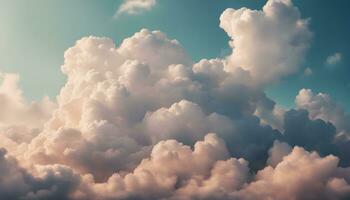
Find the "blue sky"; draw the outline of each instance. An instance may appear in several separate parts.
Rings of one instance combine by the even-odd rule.
[[[63,62],[63,54],[65,50],[73,45],[75,41],[85,36],[92,35],[110,37],[118,44],[124,39],[143,28],[163,31],[171,38],[177,39],[192,58],[197,61],[202,58],[213,58],[222,56],[228,53],[228,44],[229,38],[219,26],[219,17],[223,10],[230,7],[237,8],[244,6],[256,9],[260,9],[266,1],[250,0],[222,0],[213,4],[213,0],[162,0],[150,11],[135,16],[123,15],[117,18],[113,17],[122,1],[118,0],[77,0],[73,1],[63,0],[59,1],[47,0],[26,1],[20,0],[0,0],[0,70],[6,72],[14,72],[20,74],[21,78],[20,84],[27,98],[31,100],[39,99],[46,94],[54,98],[65,81],[65,77],[60,71],[60,66]],[[294,97],[301,88],[310,88],[317,92],[323,92],[328,93],[348,110],[350,110],[350,86],[348,61],[350,49],[349,45],[350,25],[350,19],[346,9],[350,7],[350,2],[342,0],[327,1],[311,0],[293,0],[294,4],[299,8],[304,18],[310,18],[310,26],[314,35],[311,47],[305,61],[300,67],[299,73],[285,78],[268,89],[266,93],[280,104],[287,107],[293,106]],[[326,58],[338,52],[341,54],[342,60],[331,67],[327,66]],[[303,76],[303,71],[308,66],[312,71],[311,76]]]

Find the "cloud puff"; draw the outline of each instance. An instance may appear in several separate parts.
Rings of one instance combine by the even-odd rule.
[[[253,182],[252,182],[239,192],[239,199],[296,199],[300,200],[307,199],[340,199],[349,197],[349,186],[348,182],[349,174],[343,172],[344,169],[337,167],[339,159],[333,156],[321,157],[315,152],[308,152],[299,147],[294,147],[290,153],[284,156],[281,161],[274,167],[269,166],[258,172]],[[274,152],[282,149],[289,149],[285,144],[276,143],[275,145],[281,146],[282,145],[286,147],[275,147],[271,150],[273,155],[280,152]]]
[[[302,89],[297,96],[295,101],[298,108],[305,109],[309,111],[311,119],[321,119],[325,121],[328,121],[335,125],[339,134],[343,134],[350,135],[350,127],[349,120],[350,122],[350,117],[341,106],[331,99],[331,97],[327,94],[321,93],[315,94],[309,89]]]
[[[0,76],[1,81],[0,90],[0,105],[1,109],[0,120],[0,126],[20,125],[27,126],[33,128],[41,128],[50,116],[53,110],[56,106],[54,102],[50,101],[48,97],[44,97],[41,102],[26,102],[25,98],[23,97],[21,89],[18,87],[19,77],[17,74],[7,73],[1,73]]]
[[[124,1],[120,6],[118,9],[116,14],[119,15],[125,13],[129,14],[130,15],[135,15],[141,13],[142,11],[146,11],[151,9],[152,8],[156,5],[157,0],[124,0]]]
[[[22,91],[18,86],[19,78],[19,74],[7,73],[1,73],[0,76],[1,80],[0,89],[0,107],[1,111],[0,116],[0,146],[9,150],[11,154],[14,153],[23,153],[23,147],[39,134],[47,120],[50,118],[53,111],[56,107],[56,103],[52,101],[47,97],[44,97],[40,102],[27,102],[23,96]]]
[[[250,72],[254,80],[260,83],[267,83],[278,79],[282,76],[295,72],[298,68],[305,55],[305,51],[308,47],[311,34],[308,28],[308,21],[301,18],[299,10],[294,6],[290,0],[272,0],[267,2],[261,11],[245,8],[241,8],[237,10],[231,8],[224,11],[220,18],[220,25],[228,34],[232,39],[230,44],[234,50],[232,54],[228,59],[231,68],[240,67]]]
[[[212,197],[219,196],[227,190],[231,190],[240,189],[247,178],[248,172],[247,162],[242,159],[229,158],[224,142],[213,134],[208,134],[203,140],[196,143],[193,150],[188,146],[179,143],[175,140],[162,141],[155,145],[149,158],[144,159],[135,169],[132,173],[124,174],[126,175],[115,174],[110,177],[107,182],[98,184],[94,183],[92,179],[88,181],[90,192],[98,199],[160,199],[164,198],[169,199],[184,199]]]
[[[77,188],[80,182],[80,177],[67,167],[56,165],[38,167],[36,171],[37,175],[32,174],[19,166],[16,160],[12,157],[6,155],[6,150],[0,148],[0,196],[4,199],[23,199],[27,200],[42,199],[70,199],[71,195]]]
[[[327,57],[326,62],[327,65],[329,66],[333,66],[341,62],[342,60],[342,54],[338,52],[336,53],[335,53]]]

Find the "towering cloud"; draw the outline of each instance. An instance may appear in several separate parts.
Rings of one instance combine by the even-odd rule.
[[[288,199],[337,199],[350,197],[350,168],[342,168],[337,165],[345,159],[347,137],[338,137],[342,133],[347,134],[347,114],[327,97],[313,94],[307,90],[302,90],[297,98],[298,110],[287,110],[280,107],[265,95],[264,88],[270,83],[296,71],[305,54],[311,35],[307,23],[289,0],[269,0],[261,11],[244,8],[238,10],[228,9],[221,16],[220,25],[232,39],[231,44],[233,51],[227,58],[203,59],[196,63],[190,59],[178,41],[169,38],[162,32],[143,29],[116,45],[110,38],[86,37],[79,40],[65,52],[62,70],[68,80],[57,96],[57,102],[53,103],[46,99],[39,103],[26,103],[16,84],[18,77],[14,75],[5,75],[0,91],[5,111],[0,116],[2,126],[0,146],[6,148],[0,151],[0,196],[10,199],[70,199],[77,200],[96,199],[100,200],[123,199],[165,199],[176,200],[205,199]],[[153,5],[155,1],[125,1],[123,11],[145,8]],[[326,112],[335,108],[339,111]]]
[[[229,71],[233,68],[240,67],[250,72],[253,79],[259,83],[267,83],[294,72],[298,69],[300,62],[304,59],[305,51],[309,45],[308,41],[310,40],[311,34],[308,28],[308,21],[301,19],[300,13],[297,8],[293,6],[291,0],[271,0],[267,2],[262,11],[252,10],[246,8],[242,8],[237,10],[233,9],[228,9],[224,11],[220,18],[220,25],[228,34],[232,39],[230,44],[234,50],[232,54],[228,59],[229,65]]]

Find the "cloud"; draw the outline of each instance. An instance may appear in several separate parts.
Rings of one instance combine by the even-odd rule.
[[[283,138],[288,144],[300,146],[304,147],[309,150],[316,150],[324,155],[330,154],[334,148],[333,145],[333,141],[336,135],[336,129],[332,123],[326,122],[322,120],[318,119],[313,120],[309,119],[309,113],[305,110],[291,110],[286,112],[284,118],[284,129]]]
[[[225,71],[225,62],[219,59],[203,60],[194,64],[190,61],[179,43],[175,40],[170,40],[163,33],[144,29],[129,38],[125,39],[120,46],[116,47],[110,39],[104,38],[88,37],[77,41],[76,45],[66,51],[64,64],[62,70],[68,77],[67,83],[62,89],[58,99],[58,108],[45,126],[45,128],[29,145],[28,155],[34,162],[42,164],[53,164],[57,163],[71,166],[83,173],[91,173],[100,180],[105,178],[116,171],[133,169],[140,160],[149,153],[151,146],[160,140],[173,138],[188,144],[192,144],[206,133],[214,131],[228,139],[233,137],[237,139],[237,149],[245,144],[250,144],[246,152],[241,150],[237,153],[251,159],[259,158],[255,153],[266,154],[261,149],[268,149],[273,140],[275,132],[270,127],[261,127],[258,119],[252,115],[260,101],[267,97],[249,79],[249,74],[240,68],[232,72]],[[248,137],[240,136],[247,132],[251,135],[255,134],[264,140],[259,141],[254,137]],[[232,127],[230,118],[238,119],[236,128]],[[158,127],[159,123],[163,123],[163,127]],[[174,126],[174,119],[179,123]]]
[[[220,27],[224,29],[231,38],[230,45],[234,50],[232,54],[228,59],[229,64],[229,69],[240,67],[250,72],[253,79],[259,83],[265,84],[277,80],[283,76],[290,74],[298,70],[299,65],[303,60],[305,53],[309,46],[309,42],[312,36],[308,28],[308,20],[302,19],[299,10],[294,6],[290,0],[272,0],[267,2],[261,11],[245,8],[241,8],[237,10],[230,8],[225,10],[220,17]]]
[[[18,154],[22,154],[24,149],[22,148],[38,135],[43,128],[46,121],[50,119],[52,113],[57,106],[55,102],[51,101],[48,97],[44,97],[41,101],[35,102],[27,102],[23,96],[22,91],[18,86],[19,78],[19,74],[7,73],[1,73],[0,76],[1,81],[0,86],[0,107],[1,111],[0,116],[0,146],[4,147],[10,151],[10,153]]]
[[[343,134],[348,135],[350,134],[350,126],[348,122],[350,121],[350,117],[342,107],[333,100],[331,98],[328,94],[321,93],[315,94],[309,89],[302,89],[297,96],[295,101],[298,108],[305,109],[309,111],[311,119],[321,119],[330,122],[336,126],[338,134],[341,135]]]
[[[151,9],[156,5],[157,1],[158,0],[124,0],[123,2],[118,9],[116,14],[119,15],[125,13],[131,15],[135,15],[139,14],[144,11],[150,10]]]
[[[80,177],[67,167],[56,165],[38,167],[36,171],[37,175],[35,176],[27,170],[20,167],[15,158],[6,155],[6,150],[0,148],[0,197],[6,199],[24,199],[28,200],[35,199],[70,199],[71,195],[77,188],[80,182]]]
[[[283,158],[289,154],[292,150],[291,146],[286,143],[281,142],[277,140],[275,140],[273,145],[271,149],[269,151],[269,157],[267,161],[267,164],[273,167],[276,167],[282,160],[283,162]]]
[[[27,126],[33,128],[41,128],[46,120],[47,121],[56,105],[48,97],[44,97],[41,102],[26,102],[25,98],[23,97],[22,92],[18,85],[19,79],[19,75],[11,73],[1,73],[0,76],[1,80],[0,89],[0,107],[2,111],[0,114],[0,126],[10,126],[15,124],[20,125]]]
[[[342,61],[342,54],[338,52],[335,53],[327,57],[326,62],[326,63],[328,66],[332,66],[336,65]]]
[[[97,199],[101,200],[118,199],[258,199],[336,199],[349,197],[350,168],[340,168],[349,150],[347,137],[339,137],[339,132],[346,132],[347,128],[339,122],[348,115],[341,112],[322,112],[339,107],[326,98],[304,92],[297,96],[297,110],[288,110],[280,107],[264,93],[264,89],[273,82],[298,70],[308,46],[311,35],[307,21],[302,19],[297,8],[289,0],[269,0],[261,11],[244,8],[237,10],[227,9],[220,18],[220,25],[231,38],[232,54],[224,58],[204,59],[196,62],[191,59],[178,41],[170,38],[162,32],[143,29],[116,45],[111,39],[91,36],[82,38],[64,53],[64,62],[61,68],[67,79],[54,104],[47,99],[41,102],[29,103],[25,101],[17,85],[18,77],[14,75],[6,75],[0,87],[0,100],[4,102],[3,112],[0,116],[4,129],[0,129],[0,146],[8,150],[0,150],[0,196],[16,199],[69,199],[76,200]]]
[[[239,199],[296,199],[300,200],[307,199],[340,199],[349,197],[349,186],[346,180],[348,180],[348,173],[342,173],[343,169],[338,167],[337,168],[338,158],[333,156],[321,157],[315,152],[308,152],[299,147],[294,147],[291,152],[283,157],[281,161],[274,167],[269,166],[258,172],[253,182],[246,186],[243,190],[239,191]],[[273,147],[272,152],[280,148]],[[276,143],[276,145],[282,145],[277,143]]]
[[[347,166],[350,162],[347,155],[350,151],[349,146],[350,142],[349,138],[350,130],[349,124],[350,118],[349,114],[327,94],[321,93],[315,94],[309,89],[301,89],[296,99],[296,103],[297,107],[307,110],[310,114],[310,118],[316,120],[320,120],[320,119],[332,124],[336,129],[333,137],[331,142],[329,142],[332,147],[326,149],[326,152],[334,154],[341,158],[340,163],[343,165]]]
[[[134,198],[141,199],[160,199],[164,198],[169,199],[186,199],[197,196],[200,198],[207,196],[215,195],[216,192],[220,193],[220,190],[240,188],[244,182],[248,173],[247,162],[242,159],[229,158],[224,142],[214,134],[208,134],[203,140],[196,143],[193,150],[188,146],[179,143],[175,140],[162,141],[155,145],[149,158],[144,159],[135,169],[132,173],[124,174],[126,175],[115,174],[110,177],[107,182],[97,184],[90,180],[89,183],[90,192],[94,194],[96,199],[107,199],[111,198],[118,199],[130,199]]]
[[[37,168],[39,175],[35,176],[29,172],[18,167],[15,160],[5,157],[4,150],[0,162],[3,175],[7,175],[8,179],[1,179],[1,196],[16,199],[50,199],[54,198],[65,199],[172,199],[240,199],[244,200],[257,199],[333,199],[348,198],[350,194],[350,187],[348,183],[350,176],[350,169],[338,167],[339,158],[332,156],[321,157],[315,152],[309,152],[299,147],[290,148],[286,143],[275,142],[270,151],[270,156],[269,160],[273,160],[274,164],[263,168],[255,175],[250,172],[247,161],[241,158],[239,159],[230,157],[225,146],[225,142],[214,134],[208,134],[192,148],[173,140],[161,141],[154,146],[149,157],[143,159],[141,163],[131,172],[123,173],[114,173],[104,182],[95,182],[93,176],[88,174],[79,176],[67,167],[55,165],[50,167],[46,166]],[[284,149],[282,155],[280,149]]]

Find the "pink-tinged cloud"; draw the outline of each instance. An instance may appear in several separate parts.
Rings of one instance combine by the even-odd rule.
[[[17,85],[18,76],[13,74],[3,74],[3,80],[0,86],[0,122],[0,197],[8,199],[70,199],[74,200],[149,199],[187,200],[196,199],[281,200],[340,199],[350,197],[350,169],[344,166],[349,160],[345,152],[350,152],[348,141],[347,114],[325,94],[314,95],[310,90],[301,90],[296,100],[298,110],[288,110],[280,107],[263,92],[266,87],[285,76],[297,71],[304,57],[312,35],[309,29],[307,20],[301,18],[299,10],[288,0],[269,0],[261,11],[246,8],[225,10],[220,18],[220,25],[231,38],[232,54],[224,58],[205,59],[195,62],[187,55],[185,50],[177,40],[170,39],[162,32],[143,29],[116,45],[111,39],[91,36],[82,38],[64,53],[64,62],[61,69],[68,78],[54,102],[46,98],[39,102],[27,103]],[[125,1],[132,11],[148,1]]]

